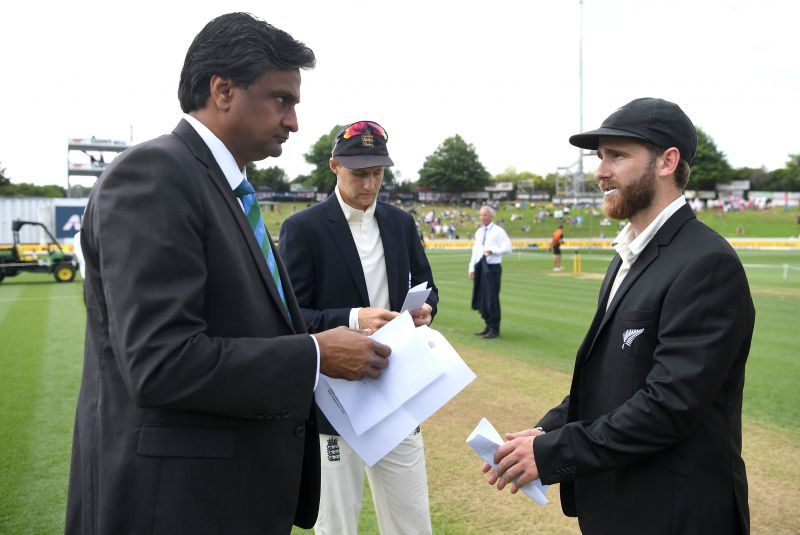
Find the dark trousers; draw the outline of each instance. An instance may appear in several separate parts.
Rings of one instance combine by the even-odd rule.
[[[488,307],[488,311],[482,315],[488,329],[499,333],[499,328],[501,316],[501,309],[499,296],[501,283],[502,269],[502,264],[488,264],[489,269],[488,274],[491,279],[491,285],[494,295],[492,300],[493,306]]]

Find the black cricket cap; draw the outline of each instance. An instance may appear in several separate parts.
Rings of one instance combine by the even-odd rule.
[[[332,148],[332,156],[341,164],[350,169],[363,169],[363,168],[394,165],[388,153],[387,145],[388,137],[386,130],[377,123],[372,121],[358,121],[343,128],[335,136]]]
[[[673,147],[678,148],[681,158],[692,164],[694,160],[697,146],[697,137],[694,125],[677,104],[658,98],[638,98],[624,105],[604,120],[600,128],[571,136],[568,141],[573,145],[584,149],[597,150],[600,137],[620,137],[638,139],[649,142],[662,149]]]

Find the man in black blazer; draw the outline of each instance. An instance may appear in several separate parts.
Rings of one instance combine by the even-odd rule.
[[[326,201],[291,216],[282,225],[279,242],[303,316],[311,333],[338,326],[375,330],[398,315],[409,288],[426,281],[432,289],[425,305],[411,313],[416,325],[430,324],[439,298],[430,267],[419,239],[413,218],[402,210],[377,200],[386,166],[394,165],[385,146],[389,136],[379,124],[361,120],[344,128],[335,137],[330,167],[337,177],[336,190]],[[322,489],[319,518],[314,530],[318,534],[353,534],[357,532],[365,469],[369,478],[381,533],[431,533],[424,451],[421,434],[417,430],[371,468],[364,463],[320,413],[320,446],[322,450]]]
[[[616,252],[601,287],[597,312],[577,354],[570,394],[531,429],[509,435],[494,459],[499,463],[488,479],[500,489],[513,480],[512,491],[538,477],[544,483],[561,483],[562,508],[567,515],[576,517],[585,533],[643,534],[749,533],[746,472],[741,455],[741,414],[745,364],[749,353],[755,313],[742,263],[727,241],[696,219],[682,194],[696,150],[696,132],[690,120],[677,105],[657,98],[636,99],[607,117],[600,129],[570,137],[571,144],[596,151],[602,162],[596,172],[608,217],[630,221],[614,241]]]
[[[316,520],[319,496],[319,455],[313,393],[319,372],[351,379],[376,375],[387,363],[388,348],[345,328],[308,336],[284,266],[272,246],[243,170],[248,162],[279,156],[290,133],[298,130],[295,106],[299,99],[300,69],[314,66],[313,52],[284,32],[246,14],[236,13],[215,18],[197,35],[187,53],[179,85],[181,108],[189,115],[169,134],[127,150],[114,161],[94,186],[85,214],[80,240],[86,263],[85,295],[87,318],[84,370],[77,407],[66,521],[67,534],[152,534],[289,533],[293,523],[309,528]]]

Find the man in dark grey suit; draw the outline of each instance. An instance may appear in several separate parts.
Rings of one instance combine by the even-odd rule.
[[[538,477],[544,483],[560,483],[563,511],[577,518],[585,533],[643,534],[749,533],[746,471],[741,455],[741,413],[745,366],[751,342],[755,313],[742,263],[727,241],[695,218],[683,195],[697,143],[694,125],[677,105],[660,99],[646,98],[632,101],[609,116],[597,130],[570,137],[571,144],[596,151],[602,162],[596,172],[608,217],[630,221],[614,241],[616,252],[600,290],[597,312],[577,355],[570,394],[531,429],[509,435],[494,457],[499,466],[488,478],[501,489],[512,481],[512,491]]]
[[[414,219],[403,210],[377,200],[386,167],[393,165],[387,149],[388,134],[378,123],[360,120],[340,130],[334,141],[330,166],[337,177],[335,192],[324,202],[293,215],[282,224],[279,243],[304,317],[311,333],[337,326],[375,330],[398,315],[409,288],[426,281],[432,289],[425,305],[411,313],[416,325],[428,325],[437,311],[438,294],[427,258],[418,237]],[[322,487],[320,511],[314,533],[335,535],[357,533],[365,470],[368,475],[381,533],[425,534],[431,531],[425,459],[421,433],[417,430],[372,467],[368,467],[320,413],[320,447],[324,452],[322,460]]]
[[[283,142],[298,128],[294,105],[299,101],[300,69],[314,66],[313,52],[284,32],[246,14],[236,13],[215,18],[196,36],[187,53],[179,86],[180,107],[189,115],[171,133],[121,153],[97,182],[87,205],[81,239],[87,270],[85,289],[87,324],[83,378],[77,406],[66,523],[67,534],[151,534],[289,533],[293,523],[308,528],[316,521],[319,498],[319,454],[313,393],[319,372],[350,379],[376,375],[386,366],[389,349],[352,330],[341,328],[309,336],[287,275],[269,240],[254,193],[243,175],[246,163],[280,155]]]

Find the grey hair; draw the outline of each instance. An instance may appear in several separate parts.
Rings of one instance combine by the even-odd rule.
[[[486,209],[489,211],[490,215],[494,216],[495,215],[495,211],[491,206],[487,205],[483,205],[479,211],[480,213],[480,210]]]

